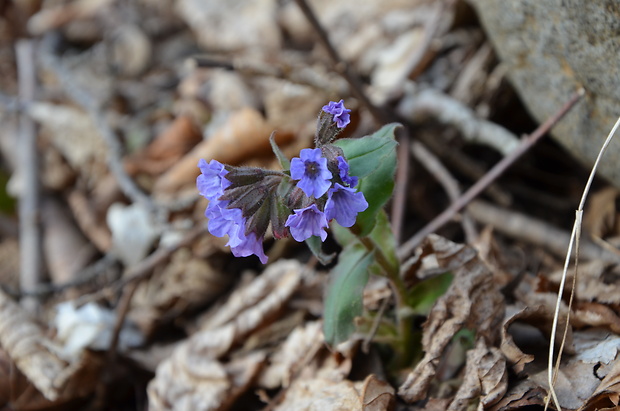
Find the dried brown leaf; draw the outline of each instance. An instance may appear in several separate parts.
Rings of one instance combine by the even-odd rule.
[[[614,187],[607,187],[590,196],[587,209],[585,211],[583,219],[583,230],[594,236],[601,238],[611,235],[618,235],[620,232],[613,230],[617,228],[618,222],[618,212],[616,209],[616,201],[620,195],[620,190]]]
[[[239,389],[242,385],[231,384],[226,364],[222,364],[216,359],[227,353],[231,348],[259,327],[268,322],[281,310],[300,284],[303,267],[299,262],[291,260],[281,260],[270,265],[261,275],[241,291],[231,297],[232,302],[220,308],[224,314],[204,323],[201,329],[176,348],[171,357],[165,360],[158,366],[156,375],[149,385],[149,402],[157,409],[168,409],[172,406],[183,408],[184,404],[191,409],[219,409],[232,398],[233,393],[240,394]],[[247,358],[251,361],[256,372],[264,360],[264,355],[250,354]]]
[[[280,386],[285,387],[289,386],[292,378],[299,369],[299,366],[306,363],[309,355],[316,353],[317,349],[323,347],[322,323],[318,321],[306,323],[303,327],[299,327],[293,331],[279,349],[270,357],[270,364],[261,374],[259,380],[259,385],[268,389],[273,389]]]
[[[270,152],[269,136],[273,130],[258,111],[250,108],[245,108],[232,114],[223,126],[216,130],[209,138],[198,145],[158,179],[153,190],[156,194],[164,196],[172,194],[185,185],[194,183],[199,171],[197,165],[200,158],[208,160],[214,159],[227,164],[237,164],[247,158]],[[281,143],[288,141],[292,136],[281,132],[276,134],[276,142]]]
[[[132,305],[129,317],[139,324],[142,331],[148,334],[166,318],[172,319],[185,312],[208,304],[225,292],[232,278],[228,273],[216,270],[204,259],[195,257],[188,248],[183,248],[173,253],[170,261],[161,271],[157,270],[149,279],[139,285],[132,300]]]
[[[208,411],[211,410],[226,410],[248,387],[262,366],[265,360],[265,354],[261,352],[256,352],[242,358],[233,360],[229,363],[223,364],[215,359],[205,358],[183,358],[176,353],[177,361],[166,361],[158,369],[158,375],[164,373],[174,377],[174,381],[167,382],[157,378],[150,383],[148,388],[149,404],[149,410],[170,410],[175,409]],[[183,354],[190,354],[186,350]]]
[[[294,381],[285,393],[285,397],[282,403],[275,407],[275,411],[330,411],[353,410],[359,410],[363,409],[362,399],[358,390],[353,382],[346,380],[340,381],[336,381],[326,378],[316,377],[318,378],[300,378]]]
[[[571,324],[576,327],[604,327],[617,334],[620,334],[620,318],[610,307],[596,303],[585,302],[576,304],[575,311],[571,318]]]
[[[616,359],[613,365],[613,367],[592,395],[580,409],[580,411],[591,411],[611,409],[617,409],[620,402],[620,359]]]
[[[500,350],[494,347],[487,347],[485,342],[482,338],[478,340],[474,349],[468,351],[464,380],[447,410],[467,410],[471,403],[475,403],[479,399],[478,409],[488,408],[499,401],[505,393],[507,389],[507,378],[506,361]]]
[[[181,157],[202,140],[202,135],[199,129],[194,123],[189,116],[184,115],[180,115],[151,143],[143,150],[125,161],[125,166],[127,171],[130,175],[143,172],[153,175],[159,175],[175,163]]]
[[[484,338],[489,345],[498,339],[500,329],[499,324],[503,317],[504,307],[504,300],[493,280],[493,275],[477,257],[475,251],[471,248],[453,243],[436,235],[430,235],[426,246],[434,250],[439,266],[453,273],[454,279],[449,289],[434,305],[425,324],[422,343],[426,355],[409,375],[399,389],[399,395],[408,402],[418,401],[425,398],[429,387],[436,373],[437,368],[447,346],[458,331],[465,328],[475,331],[478,338]]]
[[[4,292],[0,289],[0,344],[19,369],[28,379],[44,396],[48,400],[53,401],[59,399],[70,380],[89,367],[95,365],[84,360],[79,363],[68,363],[60,358],[53,350],[54,343],[47,338],[38,324],[31,319],[22,308],[7,296]],[[80,394],[91,391],[94,387],[95,380],[85,378],[80,381],[79,387],[74,385],[72,389],[79,390]],[[64,393],[69,396],[77,393],[74,392]]]
[[[547,392],[541,388],[534,382],[526,379],[527,380],[522,380],[513,385],[512,384],[507,392],[501,400],[493,406],[489,408],[492,411],[506,411],[519,410],[529,406],[540,406],[544,405],[544,398]]]
[[[583,301],[595,301],[600,303],[615,304],[620,304],[620,282],[617,281],[618,273],[616,267],[605,262],[596,260],[584,264],[580,264],[576,292],[576,299]],[[548,276],[550,282],[555,285],[559,284],[562,275],[561,271],[557,271]],[[574,269],[568,272],[572,276]]]
[[[93,181],[106,174],[105,154],[107,149],[91,118],[84,112],[72,107],[46,103],[37,103],[32,105],[29,113],[38,123],[42,125],[43,131],[49,133],[50,141],[62,154],[72,168],[80,172],[81,176],[87,181]]]
[[[395,403],[395,390],[390,384],[377,378],[374,374],[370,374],[364,381],[361,395],[363,407],[363,411],[378,411],[393,410]]]
[[[76,226],[62,203],[51,197],[43,200],[41,216],[44,229],[43,247],[47,265],[52,282],[56,284],[61,284],[75,280],[76,274],[88,264],[95,256],[97,251]]]

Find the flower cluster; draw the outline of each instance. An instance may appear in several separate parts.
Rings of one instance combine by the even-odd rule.
[[[324,106],[319,116],[315,149],[302,149],[300,155],[291,160],[290,169],[279,172],[253,168],[241,168],[224,165],[215,160],[208,162],[201,159],[198,165],[202,173],[197,177],[197,187],[200,193],[210,201],[205,213],[208,220],[208,230],[217,237],[228,236],[228,244],[235,256],[257,255],[262,263],[267,262],[262,243],[267,228],[270,224],[275,238],[282,238],[290,235],[297,241],[301,242],[313,236],[320,237],[323,242],[326,238],[329,221],[334,220],[343,227],[354,226],[358,213],[368,209],[368,204],[362,192],[357,191],[358,178],[349,174],[349,165],[341,150],[330,143],[338,132],[350,122],[349,109],[345,108],[342,100]]]

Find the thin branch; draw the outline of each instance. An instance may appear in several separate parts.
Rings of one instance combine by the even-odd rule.
[[[88,295],[79,298],[77,305],[82,305],[88,302],[97,300],[122,289],[127,285],[134,282],[138,282],[147,278],[151,275],[153,269],[158,265],[168,260],[175,251],[190,244],[201,235],[207,232],[206,224],[195,228],[187,233],[179,242],[169,246],[159,248],[143,260],[134,266],[127,268],[123,274],[122,279],[107,287],[95,293]]]
[[[119,138],[106,119],[102,107],[103,102],[99,101],[82,89],[77,86],[74,80],[73,75],[62,63],[54,53],[56,38],[51,34],[47,34],[44,39],[41,49],[41,58],[44,65],[54,73],[71,99],[84,108],[88,113],[108,148],[107,164],[110,170],[117,180],[122,191],[133,202],[138,202],[144,204],[151,210],[156,210],[157,206],[154,201],[139,188],[126,172],[122,161],[123,151]]]
[[[407,127],[403,127],[398,133],[398,137],[399,144],[397,154],[397,167],[395,179],[394,194],[392,199],[391,214],[391,226],[396,244],[400,244],[401,240],[401,233],[403,225],[407,193],[408,177],[410,166],[410,145],[417,146],[421,146],[421,144],[415,141],[411,142],[409,136],[409,131]]]
[[[20,288],[24,290],[35,288],[42,281],[42,247],[40,234],[39,193],[37,144],[36,139],[36,126],[33,120],[23,112],[20,117],[20,131],[18,145],[19,160],[17,173],[20,179],[19,215],[20,219]],[[34,56],[34,43],[30,40],[19,40],[16,47],[17,63],[19,75],[19,96],[21,105],[31,101],[35,98],[36,80],[36,68]],[[35,311],[38,305],[37,299],[28,298],[22,301],[24,307],[30,311]]]
[[[478,118],[471,109],[451,97],[433,89],[426,89],[402,100],[398,109],[398,113],[415,124],[420,122],[420,120],[430,115],[442,124],[450,125],[458,129],[467,141],[486,145],[493,148],[505,156],[509,155],[521,144],[518,137],[503,127],[492,122]]]
[[[424,145],[414,142],[411,150],[413,155],[427,171],[429,171],[441,185],[446,192],[451,202],[457,201],[461,194],[458,181],[451,175],[449,171],[434,154],[429,151]],[[476,237],[476,231],[472,219],[465,213],[461,221],[462,228],[470,244]]]
[[[543,248],[557,256],[564,256],[570,240],[570,233],[549,224],[544,221],[530,217],[526,215],[496,206],[480,200],[474,200],[467,207],[468,213],[477,221],[483,224],[488,224],[493,226],[495,230],[506,235]],[[604,248],[589,240],[581,241],[581,257],[587,260],[599,260],[620,263],[620,255]]]
[[[448,208],[429,223],[399,248],[398,253],[401,260],[409,256],[420,243],[430,234],[434,232],[448,222],[463,208],[477,196],[494,181],[548,132],[580,99],[586,93],[582,88],[569,99],[560,110],[541,125],[531,134],[522,140],[521,144],[507,156],[502,159],[455,202],[451,204]]]
[[[573,244],[575,244],[575,253],[576,259],[575,264],[575,273],[573,277],[573,286],[571,291],[570,304],[572,303],[576,280],[578,273],[578,257],[580,253],[580,243],[582,219],[585,204],[598,167],[602,159],[604,153],[611,142],[616,132],[620,126],[620,117],[619,117],[608,135],[601,148],[595,161],[583,192],[576,214],[570,241],[567,250],[562,277],[559,288],[551,334],[551,338],[549,350],[548,379],[550,392],[556,406],[559,410],[560,405],[553,386],[555,381],[555,376],[553,370],[553,359],[554,353],[555,337],[559,320],[560,307],[569,265],[572,254]],[[558,365],[561,357],[562,351],[560,349],[557,360]],[[561,345],[564,346],[566,334],[565,330]],[[549,401],[545,403],[545,409],[548,407]],[[566,326],[568,328],[568,317]],[[569,306],[569,317],[570,315],[570,305]]]

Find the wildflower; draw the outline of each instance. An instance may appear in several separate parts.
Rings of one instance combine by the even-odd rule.
[[[202,195],[211,201],[217,200],[223,193],[224,189],[231,185],[231,182],[226,179],[225,177],[228,172],[223,164],[215,160],[211,160],[208,164],[204,159],[200,159],[198,165],[202,173],[198,176],[196,181],[197,187],[201,195]]]
[[[331,184],[332,175],[327,166],[327,159],[322,156],[321,149],[302,149],[299,157],[292,158],[290,171],[291,177],[295,180],[299,180],[297,186],[302,189],[307,196],[313,196],[317,199],[327,192]]]
[[[206,209],[205,216],[209,219],[208,224],[209,232],[215,236],[220,237],[228,235],[229,239],[227,246],[235,247],[242,243],[245,229],[245,221],[239,208],[226,209],[227,201],[212,201]]]
[[[325,205],[325,216],[327,220],[336,219],[339,225],[346,227],[352,227],[355,223],[357,214],[367,209],[368,204],[364,197],[363,193],[359,192],[352,188],[343,186],[337,183],[328,191],[328,199]]]
[[[337,123],[337,127],[341,128],[345,128],[350,122],[350,114],[351,110],[344,107],[342,98],[338,103],[332,101],[327,105],[323,106],[322,109],[325,112],[333,115],[333,121]]]
[[[327,234],[324,229],[328,227],[328,223],[324,213],[317,208],[316,204],[311,204],[311,205],[302,209],[298,209],[294,210],[294,214],[289,216],[284,226],[290,227],[290,233],[296,241],[301,242],[313,236],[320,236],[322,241],[325,241]]]
[[[341,156],[338,156],[337,159],[338,163],[339,175],[342,181],[347,184],[351,187],[355,187],[358,182],[358,178],[354,176],[349,176],[349,165],[345,159]]]
[[[263,237],[257,238],[257,235],[252,232],[246,235],[243,235],[243,239],[239,245],[230,248],[232,252],[235,257],[246,257],[254,254],[260,259],[261,263],[266,264],[269,258],[265,255],[263,247]]]

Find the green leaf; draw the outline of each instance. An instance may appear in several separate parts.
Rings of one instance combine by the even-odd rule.
[[[426,279],[414,286],[409,292],[408,300],[415,314],[428,315],[435,301],[446,292],[453,280],[453,273],[447,272],[437,276]]]
[[[286,171],[290,170],[290,161],[283,153],[275,141],[275,130],[271,135],[269,140],[273,151],[279,161],[281,166],[284,171]]]
[[[394,135],[396,128],[401,126],[397,123],[392,123],[382,127],[381,129],[371,135],[355,139],[343,139],[337,140],[334,144],[342,149],[349,164],[350,168],[350,174],[359,178],[363,178],[374,171],[385,157],[390,157],[394,151],[397,144]]]
[[[386,212],[380,209],[376,216],[376,222],[375,226],[369,235],[373,242],[379,249],[387,259],[391,266],[394,267],[394,271],[398,273],[400,266],[396,251],[396,242]],[[331,229],[335,239],[343,247],[356,243],[361,244],[357,236],[348,229],[340,226],[336,223],[332,223]],[[370,268],[372,274],[384,276],[386,275],[375,261]]]
[[[360,177],[359,188],[369,204],[368,209],[357,216],[356,227],[357,234],[363,236],[368,235],[374,228],[378,212],[390,198],[393,192],[397,158],[396,148],[397,144],[394,133],[399,124],[393,123],[383,127],[372,135],[356,139],[346,139],[338,140],[335,144],[342,148],[350,167],[350,175]]]
[[[359,244],[353,244],[343,250],[340,254],[338,263],[331,272],[331,279],[328,289],[325,304],[323,329],[325,340],[328,344],[335,345],[348,339],[355,330],[354,318],[361,315],[363,310],[362,294],[369,277],[369,272],[368,268],[374,259],[372,254]]]
[[[332,262],[336,254],[335,253],[329,254],[325,254],[322,250],[322,242],[320,237],[316,236],[312,236],[305,240],[305,241],[309,248],[322,265],[327,265]]]
[[[381,209],[377,214],[376,223],[369,236],[373,241],[389,262],[395,273],[400,273],[400,262],[396,253],[397,246],[389,220],[385,210]],[[380,268],[378,274],[385,275]],[[376,271],[373,267],[373,274]]]

